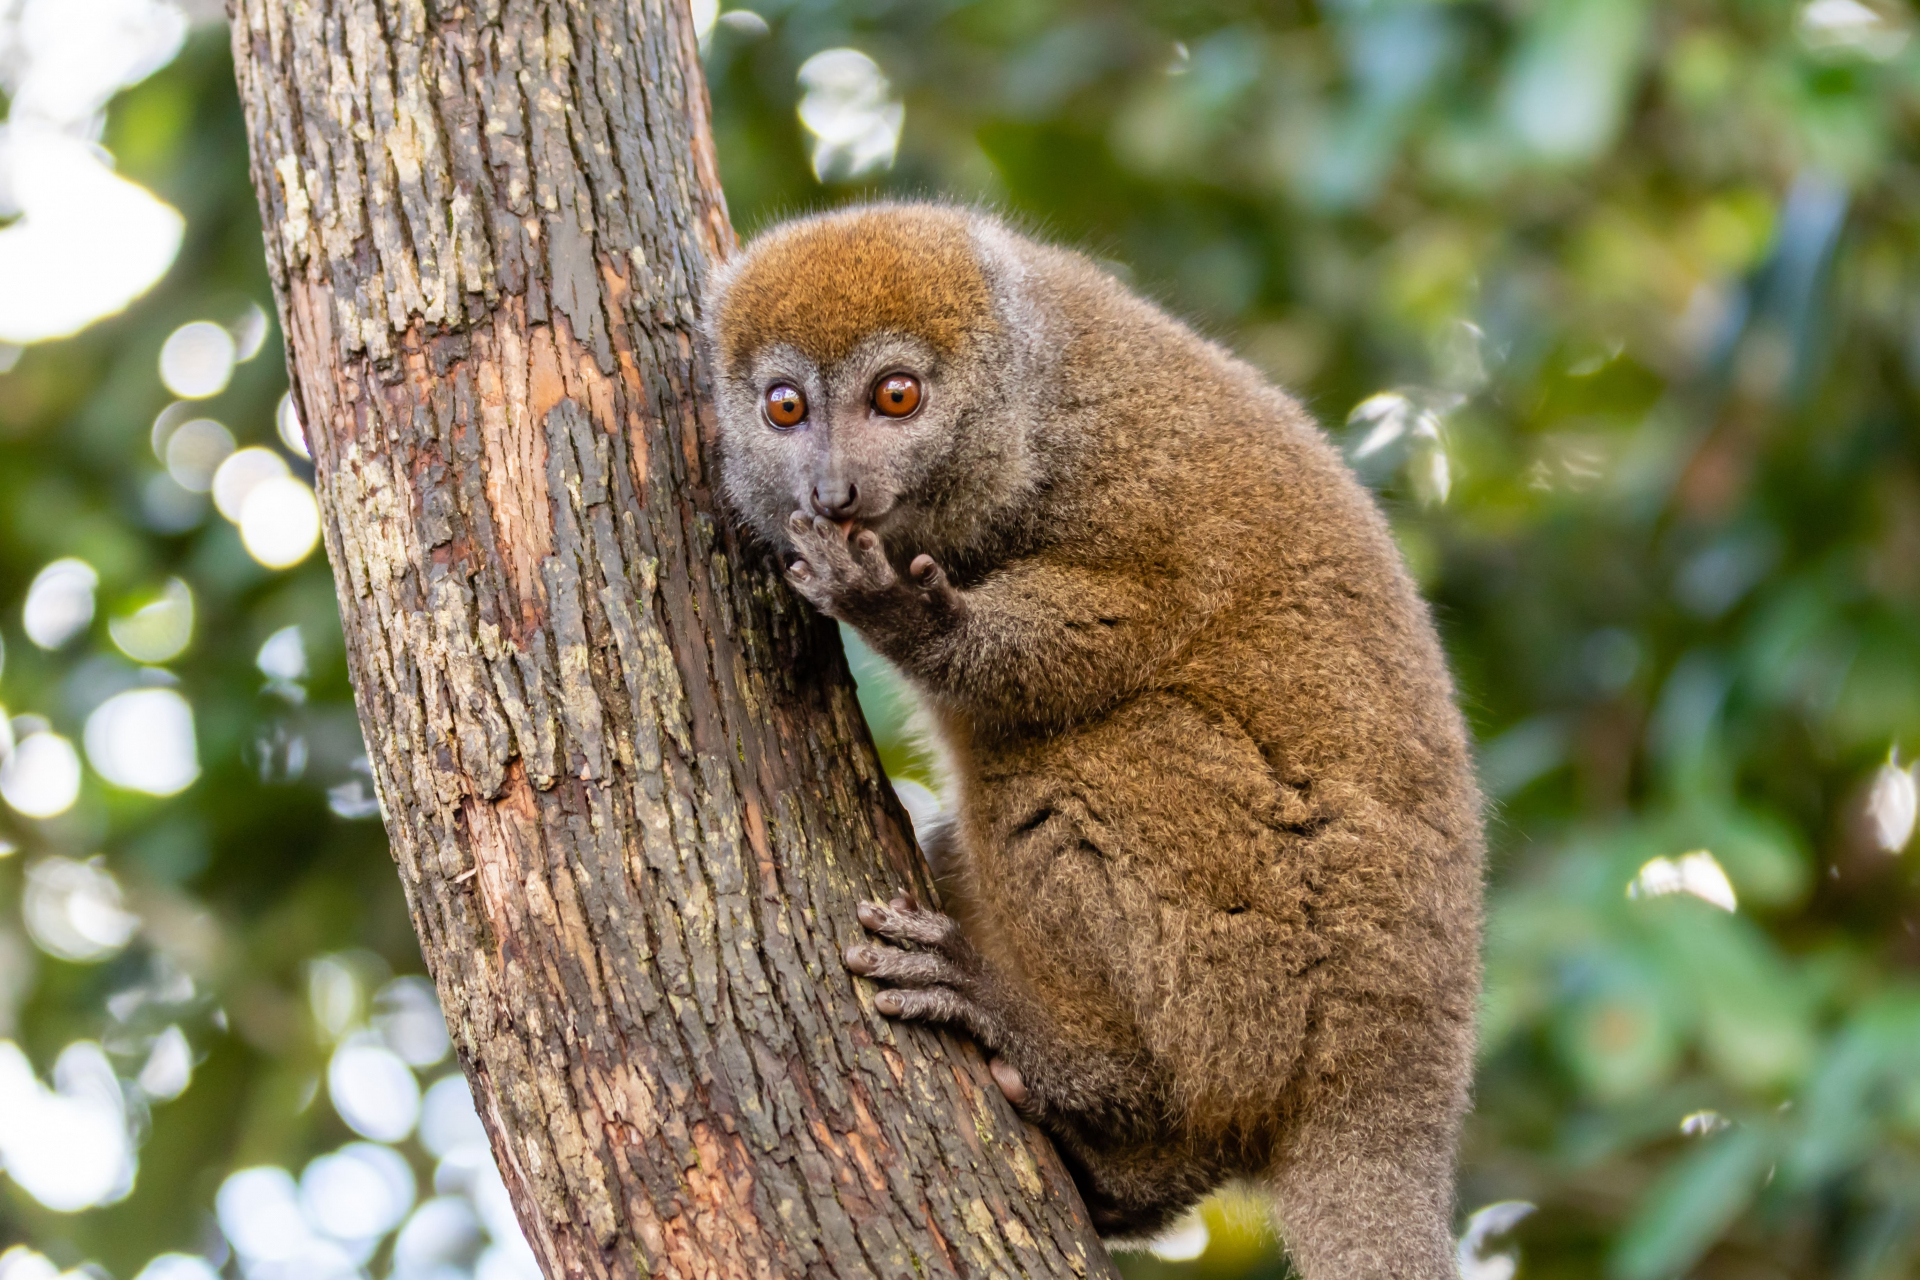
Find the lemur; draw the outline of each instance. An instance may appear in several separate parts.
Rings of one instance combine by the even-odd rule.
[[[883,986],[872,999],[884,1015],[952,1023],[979,1040],[1008,1099],[1057,1141],[1103,1234],[1140,1237],[1161,1230],[1226,1178],[1257,1177],[1273,1187],[1283,1238],[1306,1280],[1450,1278],[1453,1157],[1469,1095],[1479,963],[1484,833],[1467,738],[1436,633],[1378,506],[1297,401],[1078,254],[1027,239],[987,213],[923,204],[870,204],[772,228],[714,271],[704,300],[724,499],[748,532],[787,562],[786,579],[816,609],[850,625],[918,689],[949,767],[941,826],[927,839],[951,916],[901,896],[857,909],[875,941],[848,949],[845,964]]]

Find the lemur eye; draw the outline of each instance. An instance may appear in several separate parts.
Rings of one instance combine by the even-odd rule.
[[[875,387],[873,395],[873,407],[883,415],[899,418],[912,414],[920,404],[922,396],[920,385],[916,378],[905,374],[895,374],[882,379]]]
[[[805,419],[807,410],[806,400],[801,391],[789,384],[781,383],[774,386],[767,391],[765,398],[765,412],[770,423],[779,429],[792,429]]]

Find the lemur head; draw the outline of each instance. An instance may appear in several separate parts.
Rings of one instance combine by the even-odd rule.
[[[986,216],[932,205],[871,205],[788,222],[760,236],[714,274],[705,302],[707,335],[716,376],[723,491],[739,517],[773,547],[784,544],[786,519],[796,511],[858,522],[886,534],[890,546],[959,551],[988,532],[995,517],[1034,483],[1020,386],[1029,344],[1019,340],[1021,267],[1014,237]]]

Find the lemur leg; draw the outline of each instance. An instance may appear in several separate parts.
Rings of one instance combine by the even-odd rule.
[[[1216,1164],[1189,1151],[1167,1123],[1166,1088],[1139,1059],[1072,1043],[1032,1001],[1022,998],[972,947],[954,920],[902,896],[886,904],[864,902],[857,911],[862,924],[884,939],[914,945],[914,950],[868,942],[850,947],[844,959],[852,971],[892,985],[875,995],[876,1008],[889,1016],[940,1022],[966,1029],[990,1054],[994,1079],[1019,1112],[1055,1137],[1100,1233],[1110,1237],[1149,1237],[1164,1228],[1222,1179]]]
[[[1351,1103],[1343,1104],[1340,1115],[1303,1117],[1273,1178],[1282,1235],[1294,1265],[1304,1280],[1458,1280],[1451,1226],[1454,1134],[1448,1124],[1396,1123],[1391,1115],[1404,1102],[1382,1099],[1381,1114],[1360,1117]]]
[[[899,896],[886,903],[864,902],[856,910],[862,926],[889,942],[911,944],[915,950],[869,942],[849,947],[843,960],[852,971],[889,985],[875,996],[875,1007],[888,1016],[944,1023],[963,1028],[994,1057],[994,1076],[1008,1097],[1031,1118],[1091,1117],[1100,1122],[1135,1127],[1141,1083],[1139,1068],[1106,1051],[1073,1047],[1037,1004],[1025,997],[981,956],[952,917],[920,907],[910,896]]]

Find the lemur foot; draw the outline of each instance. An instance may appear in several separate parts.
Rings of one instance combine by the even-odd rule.
[[[794,589],[824,614],[855,625],[891,629],[949,620],[957,610],[960,597],[930,555],[916,556],[904,581],[894,568],[878,535],[873,531],[795,512],[788,520],[789,537],[799,558],[788,569],[788,579]]]
[[[914,950],[872,943],[849,946],[843,959],[851,971],[893,985],[875,995],[875,1007],[887,1016],[955,1024],[967,1030],[991,1052],[1004,1041],[1007,1030],[991,977],[979,956],[949,916],[922,908],[910,897],[902,895],[888,903],[862,902],[856,913],[863,926],[881,937],[915,945]],[[995,1079],[1013,1102],[1023,1100],[1026,1092],[1018,1071],[996,1058]]]

